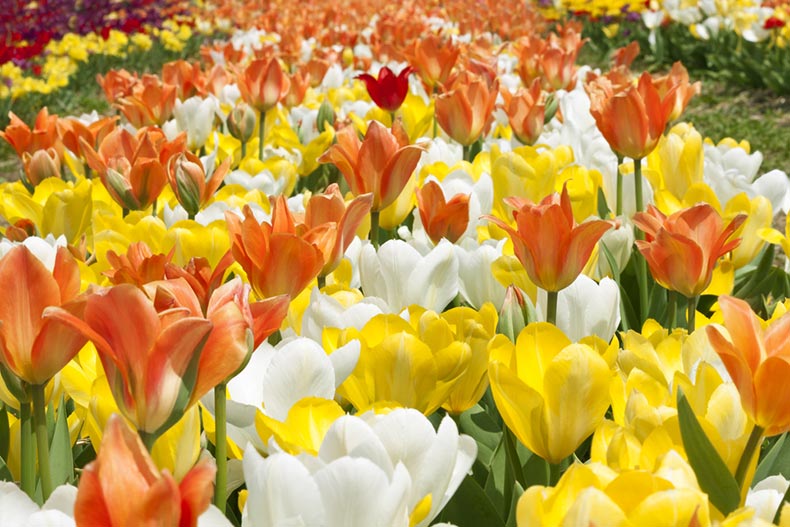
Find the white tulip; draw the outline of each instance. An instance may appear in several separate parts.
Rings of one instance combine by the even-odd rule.
[[[423,256],[412,246],[401,240],[391,240],[382,244],[377,253],[371,244],[363,246],[359,260],[361,285],[366,296],[376,296],[386,301],[391,311],[398,312],[414,303],[432,311],[441,312],[454,299],[458,292],[458,262],[453,249],[453,244],[443,240],[427,254]]]
[[[453,248],[459,263],[459,291],[462,297],[468,304],[478,310],[485,302],[492,302],[497,309],[501,309],[505,297],[506,289],[494,276],[492,272],[492,265],[502,254],[502,247],[506,241],[489,241],[480,245],[473,240],[468,239]]]
[[[790,483],[785,478],[780,475],[774,475],[766,478],[758,483],[750,489],[747,495],[745,504],[755,510],[755,516],[768,522],[772,522],[777,510],[780,506],[785,493]]]
[[[377,315],[390,312],[389,307],[382,299],[375,297],[365,297],[360,301],[347,307],[343,306],[340,302],[331,296],[321,293],[318,288],[314,288],[311,293],[310,302],[302,318],[301,330],[302,336],[309,338],[319,343],[322,343],[322,335],[324,328],[347,328],[354,327],[360,331],[370,319]]]
[[[194,96],[183,102],[177,99],[173,112],[176,122],[178,130],[187,133],[187,148],[194,151],[204,146],[213,128],[215,114],[219,105],[217,100],[212,95],[204,99]]]
[[[620,292],[619,287],[613,279],[605,278],[598,283],[582,273],[572,284],[559,292],[557,306],[557,315],[556,324],[572,341],[576,342],[587,336],[595,335],[609,342],[613,336],[620,322]],[[539,289],[538,296],[539,315],[541,320],[546,320],[546,292]]]

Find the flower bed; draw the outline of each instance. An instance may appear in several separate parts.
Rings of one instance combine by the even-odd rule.
[[[20,180],[1,184],[0,215],[7,224],[0,245],[0,459],[8,510],[25,522],[90,525],[142,523],[236,525],[765,525],[784,519],[787,413],[788,269],[776,251],[790,253],[790,233],[772,229],[790,210],[790,180],[780,169],[762,173],[760,153],[736,138],[713,142],[682,118],[687,105],[702,89],[679,62],[662,75],[637,71],[639,45],[619,48],[606,71],[577,63],[586,43],[579,22],[556,23],[518,2],[352,2],[341,10],[332,2],[270,3],[257,9],[229,0],[192,11],[197,27],[227,29],[228,37],[204,45],[199,62],[173,61],[152,73],[114,69],[97,78],[111,114],[53,115],[45,108],[28,122],[14,115],[1,135],[21,161]]]

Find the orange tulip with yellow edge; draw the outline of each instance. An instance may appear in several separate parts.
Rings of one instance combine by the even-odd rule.
[[[177,98],[177,87],[166,83],[154,75],[146,74],[132,88],[131,93],[117,100],[115,104],[132,125],[137,128],[154,125],[160,126],[172,117]]]
[[[447,92],[437,97],[435,109],[437,122],[445,132],[454,140],[464,146],[468,146],[474,143],[482,135],[487,132],[493,119],[493,113],[498,93],[498,80],[491,85],[482,77],[465,72],[456,77]]]
[[[746,219],[746,215],[742,214],[736,216],[725,226],[723,220],[717,211],[708,204],[703,203],[674,213],[668,217],[650,204],[647,212],[638,212],[633,219],[635,225],[644,231],[646,239],[636,241],[637,247],[645,258],[655,280],[666,289],[679,292],[688,298],[699,296],[711,282],[714,267],[719,258],[738,246],[740,239],[731,239],[733,234]]]
[[[768,324],[763,323],[745,301],[729,296],[720,296],[719,303],[724,319],[725,332],[719,327],[711,325],[706,328],[709,340],[721,359],[739,391],[744,409],[766,436],[773,436],[790,430],[790,403],[788,376],[790,372],[790,315],[785,314]]]
[[[284,199],[279,199],[275,205],[271,224],[267,223],[259,224],[249,207],[245,206],[243,220],[233,213],[227,212],[225,216],[231,240],[232,251],[234,258],[243,268],[254,291],[261,299],[286,294],[293,298],[299,294],[311,281],[317,277],[324,265],[324,256],[320,249],[296,233],[295,225]]]
[[[409,60],[416,69],[421,79],[425,85],[435,90],[439,89],[446,84],[457,61],[461,49],[449,38],[445,38],[432,33],[420,38],[416,38],[409,54]]]
[[[523,144],[530,145],[534,144],[543,130],[545,115],[545,102],[542,98],[542,92],[539,79],[535,79],[528,90],[522,88],[513,95],[506,89],[500,90],[504,100],[503,108],[508,117],[509,123],[518,140]]]
[[[85,307],[84,299],[78,298],[81,282],[77,263],[66,248],[58,248],[53,269],[49,270],[26,246],[20,245],[10,249],[0,261],[0,319],[0,369],[7,385],[18,387],[18,380],[34,385],[43,385],[53,377],[76,355],[86,342],[86,337],[51,314],[54,308],[79,317]],[[14,394],[18,397],[27,399],[17,390]]]
[[[216,468],[212,460],[201,461],[178,482],[167,470],[159,472],[138,436],[116,415],[109,420],[98,457],[82,471],[74,509],[75,521],[80,525],[101,525],[111,527],[121,527],[129,525],[176,525],[186,527],[196,527],[198,518],[208,507],[213,493],[213,485]]]
[[[563,188],[562,193],[549,195],[536,205],[528,200],[515,198],[505,200],[514,209],[513,216],[516,223],[516,230],[499,218],[487,216],[489,220],[506,231],[513,242],[515,254],[524,267],[532,282],[547,291],[557,292],[571,284],[579,275],[588,261],[597,242],[612,225],[610,221],[598,220],[590,220],[580,224],[575,221],[567,188]]]
[[[385,208],[396,200],[411,177],[425,147],[411,143],[400,121],[396,121],[390,130],[377,121],[372,121],[369,125],[363,141],[360,141],[356,131],[352,126],[346,126],[336,134],[337,143],[331,146],[319,159],[319,163],[333,163],[343,175],[355,197],[368,193],[373,194],[372,212],[378,212]]]
[[[445,238],[453,244],[463,235],[467,228],[469,219],[469,194],[458,194],[446,201],[441,187],[435,180],[430,180],[420,188],[416,190],[417,203],[422,224],[428,236],[434,244],[438,244],[441,239]]]
[[[237,75],[239,89],[243,100],[248,104],[260,112],[266,112],[287,96],[290,86],[290,81],[276,58],[268,59],[259,59],[252,61],[246,69]]]

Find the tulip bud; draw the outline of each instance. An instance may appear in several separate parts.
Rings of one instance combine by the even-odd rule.
[[[323,133],[325,130],[327,125],[334,126],[336,118],[336,116],[333,106],[325,99],[319,107],[316,123],[319,133]]]
[[[139,204],[133,196],[130,184],[123,174],[112,168],[108,167],[106,174],[106,185],[109,191],[117,197],[119,202],[125,209],[136,210]]]
[[[191,161],[182,153],[178,157],[175,162],[175,170],[176,192],[179,203],[183,206],[187,213],[193,216],[199,212],[200,208],[201,193],[199,181],[205,180],[205,175],[202,167],[196,163]]]
[[[634,240],[634,233],[631,225],[618,220],[613,228],[606,232],[602,237],[599,243],[601,248],[598,259],[597,271],[598,275],[596,278],[600,278],[608,276],[615,276],[610,264],[606,252],[610,254],[614,262],[618,267],[617,271],[621,273],[630,259]]]
[[[61,162],[60,157],[54,148],[49,148],[45,150],[37,150],[31,156],[27,151],[23,155],[23,159],[26,176],[30,185],[35,186],[45,179],[51,177],[61,177]]]
[[[250,106],[243,102],[241,102],[234,107],[227,120],[228,130],[233,137],[243,142],[249,141],[253,134],[256,122],[256,113]]]
[[[520,332],[530,323],[538,320],[536,311],[530,299],[516,286],[510,285],[506,290],[504,302],[499,314],[499,319],[496,332],[507,336],[514,344]]]

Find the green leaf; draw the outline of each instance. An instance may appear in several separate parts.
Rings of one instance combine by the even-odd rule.
[[[513,498],[510,510],[506,524],[507,527],[517,527],[517,505],[519,500],[521,496],[525,491],[517,481],[514,486],[513,493]]]
[[[53,486],[57,486],[66,483],[72,483],[75,481],[73,459],[68,425],[66,417],[66,407],[63,398],[61,398],[54,426],[54,431],[50,448],[50,460],[51,474]]]
[[[722,514],[726,515],[738,508],[740,501],[740,490],[736,481],[704,432],[685,396],[682,391],[678,389],[677,402],[679,423],[683,444],[690,464],[696,475],[701,489],[708,494],[711,502]]]
[[[7,481],[11,482],[15,481],[13,476],[10,470],[6,464],[5,460],[0,459],[0,481]]]
[[[487,467],[491,466],[495,452],[501,440],[502,432],[498,425],[493,421],[485,410],[478,404],[461,414],[459,420],[459,431],[470,436],[477,442],[478,448],[478,453],[477,458]]]
[[[0,459],[7,460],[10,447],[10,428],[8,416],[8,410],[4,403],[0,409]]]
[[[467,476],[463,481],[452,498],[446,506],[442,514],[442,521],[453,523],[460,526],[468,526],[505,527],[505,522],[482,488],[473,477]]]
[[[787,432],[778,438],[765,455],[758,465],[753,481],[761,481],[766,478],[773,475],[781,475],[784,477],[790,476],[790,441],[787,441]]]

